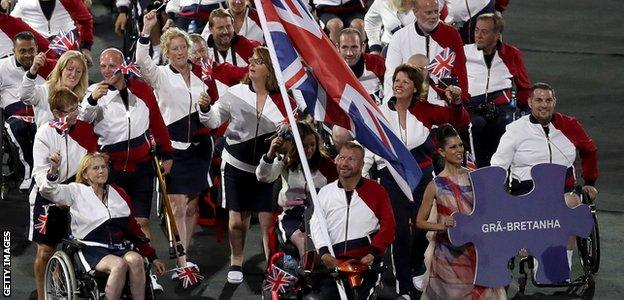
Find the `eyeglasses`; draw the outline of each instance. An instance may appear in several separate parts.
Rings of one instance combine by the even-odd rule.
[[[58,110],[58,112],[64,115],[69,115],[69,114],[77,112],[81,107],[82,106],[78,105],[68,110]]]
[[[249,60],[250,64],[258,65],[262,65],[264,64],[264,60],[261,58],[250,58]]]

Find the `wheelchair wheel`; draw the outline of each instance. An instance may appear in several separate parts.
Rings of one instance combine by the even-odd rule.
[[[581,262],[584,268],[588,273],[595,274],[599,271],[600,263],[600,241],[598,224],[596,215],[592,214],[593,219],[594,223],[594,228],[588,238],[583,238],[577,237],[577,245],[580,254]]]
[[[73,266],[69,257],[63,251],[57,251],[50,259],[46,267],[44,278],[44,289],[45,299],[55,300],[59,299],[70,300],[76,299],[77,285]]]

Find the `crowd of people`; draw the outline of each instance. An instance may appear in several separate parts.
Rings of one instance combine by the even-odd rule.
[[[141,256],[149,259],[159,275],[166,269],[150,244],[150,217],[157,188],[155,176],[158,167],[166,177],[167,192],[183,248],[187,255],[197,223],[199,197],[208,192],[216,196],[214,201],[226,211],[230,257],[227,281],[235,285],[244,281],[245,243],[253,215],[259,220],[266,260],[273,253],[272,236],[276,234],[296,247],[303,267],[309,237],[324,268],[335,268],[341,260],[356,258],[366,265],[380,264],[388,253],[396,283],[396,299],[411,299],[421,290],[423,299],[505,299],[505,290],[474,286],[475,251],[472,246],[454,247],[445,232],[455,225],[452,212],[470,213],[474,204],[468,169],[493,165],[509,170],[510,193],[518,195],[532,190],[530,167],[542,162],[567,166],[566,202],[571,208],[579,203],[576,186],[593,198],[597,197],[597,148],[576,119],[554,111],[557,100],[554,88],[547,83],[531,83],[519,49],[503,41],[504,13],[508,0],[377,0],[373,1],[311,0],[309,6],[342,57],[421,168],[423,176],[409,198],[401,189],[383,159],[360,145],[351,131],[314,120],[294,94],[282,100],[280,85],[253,1],[245,0],[169,0],[155,9],[151,0],[115,0],[116,20],[113,30],[123,36],[129,22],[138,22],[139,30],[134,54],[114,48],[99,49],[100,57],[91,57],[94,37],[90,0],[2,0],[0,16],[0,98],[7,138],[18,158],[13,171],[22,176],[19,188],[30,193],[29,237],[37,246],[34,269],[38,300],[43,298],[44,267],[63,238],[69,235],[87,245],[79,254],[85,268],[110,273],[106,289],[107,298],[118,299],[127,277],[134,299],[142,299],[145,279],[162,291],[155,275],[145,278]],[[306,154],[298,155],[284,100],[296,107],[297,128]],[[430,64],[445,51],[454,57],[444,78],[431,73]],[[50,42],[75,30],[78,49],[61,51]],[[364,277],[359,298],[366,299],[378,281],[378,275]],[[332,280],[321,284],[322,299],[337,299],[339,291]],[[172,264],[201,273],[192,256],[181,255]],[[318,190],[318,203],[311,216],[305,212],[312,207],[310,188]],[[583,184],[577,183],[574,165],[579,152]],[[98,68],[103,79],[97,83],[89,79],[89,68]],[[127,57],[133,58],[141,74],[128,73]],[[313,182],[307,181],[303,171],[302,157],[309,165]],[[138,20],[129,17],[135,8],[141,13]],[[572,242],[567,255],[571,266]],[[153,164],[155,154],[161,165]]]

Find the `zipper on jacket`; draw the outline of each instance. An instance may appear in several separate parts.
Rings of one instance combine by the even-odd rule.
[[[110,222],[112,218],[108,204],[108,187],[106,187],[104,191],[105,191],[105,194],[106,202],[105,204],[102,200],[102,204],[106,207],[109,218],[106,225],[107,229],[107,232],[109,237],[109,241],[108,241],[110,248],[113,248],[113,242],[110,227]]]
[[[129,159],[130,144],[131,132],[131,122],[129,108],[127,104],[126,106],[126,113],[128,124],[128,132],[127,145],[126,158],[124,164],[123,170],[125,173]]]
[[[65,180],[69,179],[69,157],[67,157],[65,158],[66,166],[66,176],[67,178]],[[68,145],[68,133],[66,133],[64,139],[65,137],[65,144],[66,154],[70,153],[69,152]]]
[[[345,190],[345,196],[347,204],[346,220],[345,229],[345,234],[344,247],[343,254],[346,254],[347,250],[348,236],[349,220],[350,208],[351,199],[347,194]]]
[[[189,87],[189,101],[188,119],[188,123],[187,134],[188,132],[187,138],[187,142],[190,143],[191,143],[191,114],[193,101],[192,99],[192,95],[190,91],[190,85]]]
[[[549,135],[545,130],[545,134],[547,142],[549,153],[549,162],[552,163],[552,154],[551,141],[549,137]]]
[[[484,103],[487,103],[488,101],[488,94],[490,78],[491,67],[491,63],[489,67],[488,67],[486,62],[487,72],[487,74],[485,90],[485,96]],[[485,61],[485,56],[484,58],[484,63]]]

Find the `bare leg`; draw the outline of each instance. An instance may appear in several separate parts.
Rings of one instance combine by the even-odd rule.
[[[137,217],[138,218],[135,218],[137,222],[141,228],[142,232],[144,233],[147,238],[151,238],[151,234],[149,226],[149,219],[145,218],[141,218]]]
[[[272,212],[259,212],[258,215],[262,235],[263,247],[265,255],[265,259],[268,261],[269,257],[268,257],[270,252],[269,245],[269,230],[273,224],[274,220]]]
[[[229,240],[231,252],[230,263],[232,265],[238,266],[242,266],[244,258],[244,246],[245,242],[246,234],[249,228],[251,214],[248,212],[243,212],[229,211]]]
[[[300,260],[300,264],[301,266],[305,266],[305,261],[304,263],[305,255],[305,250],[306,238],[307,238],[306,234],[300,231],[301,230],[296,230],[290,237],[290,241],[297,247],[299,254]]]
[[[37,243],[36,257],[34,263],[34,272],[35,278],[38,297],[39,300],[44,300],[45,297],[44,292],[44,277],[46,266],[49,260],[53,255],[55,251],[55,247],[43,244]]]
[[[128,266],[128,270],[129,284],[133,300],[134,299],[145,299],[145,282],[146,278],[145,274],[143,257],[139,254],[133,251],[129,251],[131,252],[126,253],[123,258]]]
[[[171,203],[173,213],[180,239],[184,245],[187,240],[186,220],[186,216],[187,204],[188,199],[187,195],[179,194],[169,194],[169,199]],[[186,255],[178,257],[177,262],[178,266],[182,267],[186,267]],[[187,250],[186,246],[184,250],[187,254]]]
[[[188,249],[191,243],[192,237],[194,233],[196,227],[199,209],[198,211],[198,203],[199,199],[197,197],[192,199],[187,203],[186,218],[186,226],[187,238],[185,244],[185,249]]]
[[[96,270],[103,272],[110,274],[109,275],[106,285],[105,290],[106,299],[120,299],[122,291],[126,281],[126,274],[128,270],[128,266],[124,260],[120,257],[113,255],[107,255],[96,265]]]

